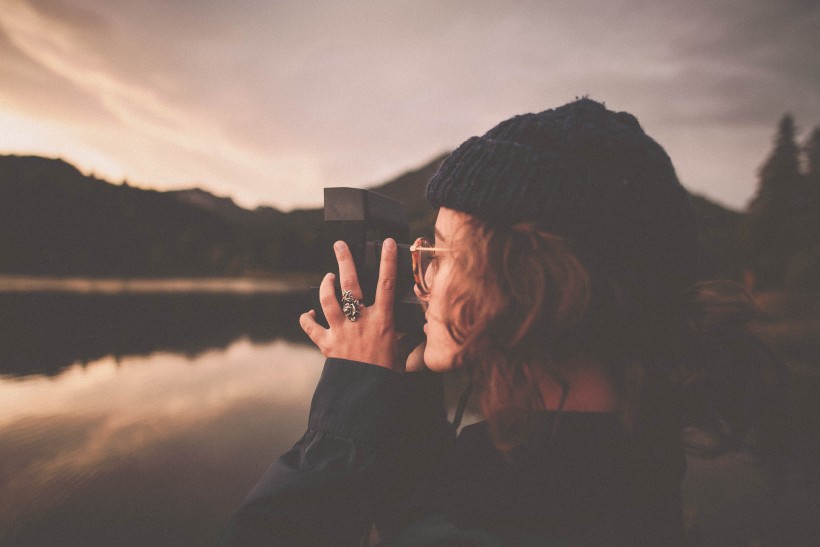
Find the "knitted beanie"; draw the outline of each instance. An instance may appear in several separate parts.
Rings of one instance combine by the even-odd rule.
[[[447,158],[427,186],[426,197],[433,207],[446,207],[472,215],[492,225],[509,226],[522,222],[535,222],[543,229],[564,238],[598,283],[604,278],[615,283],[626,297],[652,307],[668,302],[695,281],[697,266],[697,233],[688,193],[680,184],[670,159],[661,146],[644,133],[636,118],[629,113],[608,111],[602,104],[585,98],[552,110],[516,116],[497,125],[482,136],[469,138]]]

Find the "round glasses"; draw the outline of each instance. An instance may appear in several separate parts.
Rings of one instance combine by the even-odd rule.
[[[420,237],[410,246],[410,250],[412,261],[412,266],[415,283],[421,296],[427,296],[430,294],[432,281],[435,275],[436,261],[437,258],[436,253],[449,251],[451,249],[439,248],[434,247],[427,239]]]

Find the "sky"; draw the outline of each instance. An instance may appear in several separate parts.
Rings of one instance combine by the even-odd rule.
[[[756,172],[770,150],[778,121],[787,112],[794,116],[802,139],[820,121],[820,3],[815,0],[554,0],[550,1],[416,0],[333,1],[247,0],[0,0],[0,154],[35,154],[66,159],[85,172],[112,181],[164,190],[198,186],[248,207],[269,205],[284,209],[321,206],[323,186],[372,186],[418,167],[512,115],[554,108],[583,95],[636,115],[647,133],[666,148],[685,187],[735,209],[744,208],[756,190]]]

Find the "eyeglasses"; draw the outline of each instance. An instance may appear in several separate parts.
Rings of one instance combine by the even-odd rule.
[[[440,248],[435,247],[426,239],[420,236],[410,247],[413,273],[415,282],[421,296],[429,296],[431,289],[431,284],[435,274],[436,262],[436,253],[441,252],[447,252],[452,249]]]

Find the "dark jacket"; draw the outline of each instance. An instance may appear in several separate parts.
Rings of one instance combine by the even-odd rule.
[[[337,359],[328,359],[312,402],[307,432],[292,449],[276,460],[236,512],[223,539],[223,545],[360,545],[374,523],[383,542],[392,545],[667,545],[679,544],[682,533],[680,486],[683,473],[683,455],[678,446],[668,446],[654,452],[634,449],[615,414],[562,413],[560,426],[534,446],[506,458],[496,450],[483,423],[465,427],[457,439],[446,419],[439,376],[429,373],[398,374],[381,367]],[[554,417],[544,415],[545,424]]]

